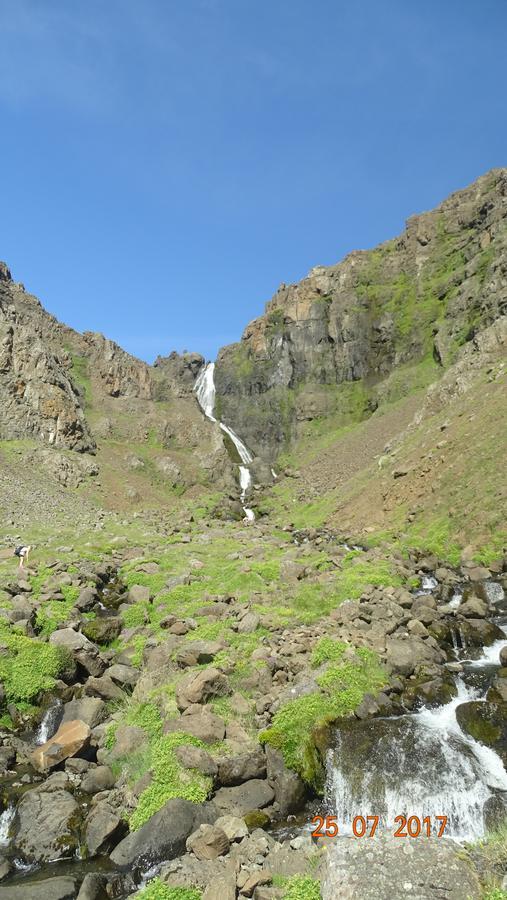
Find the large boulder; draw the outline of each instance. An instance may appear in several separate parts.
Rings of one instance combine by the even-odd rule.
[[[220,760],[218,764],[218,779],[223,786],[234,786],[253,779],[265,777],[266,771],[266,757],[262,749],[258,748],[255,752],[233,757],[225,757]]]
[[[178,652],[176,656],[176,661],[180,667],[188,667],[212,662],[215,656],[223,649],[223,645],[217,641],[191,641],[185,644]]]
[[[187,838],[193,833],[200,824],[213,824],[217,817],[217,811],[211,803],[197,804],[181,799],[171,799],[138,830],[129,835],[117,845],[110,856],[113,863],[121,868],[145,868],[162,860],[169,860],[181,855],[185,852]]]
[[[78,833],[76,822],[79,812],[79,807],[73,796],[67,790],[55,788],[55,790],[33,789],[24,794],[18,806],[16,814],[14,847],[29,862],[43,863],[66,857],[78,848]]]
[[[47,771],[69,757],[74,756],[86,748],[89,742],[91,731],[87,724],[79,720],[75,720],[61,724],[55,735],[42,745],[34,750],[30,755],[30,761],[34,768],[41,772]]]
[[[282,753],[267,744],[265,748],[266,752],[267,772],[267,778],[274,791],[280,814],[283,817],[296,812],[304,805],[306,794],[305,785],[297,773],[287,768]]]
[[[63,709],[62,724],[77,719],[84,722],[92,729],[94,728],[106,719],[108,715],[106,705],[103,700],[93,697],[85,697],[80,699],[76,699],[64,704]]]
[[[92,809],[86,821],[85,834],[85,842],[87,850],[89,856],[93,856],[118,842],[120,836],[125,833],[126,829],[125,824],[120,815],[118,809],[114,809],[110,803],[106,800],[101,800]]]
[[[469,701],[458,706],[456,710],[456,717],[461,729],[481,743],[495,750],[507,767],[507,703],[499,702]]]
[[[183,732],[193,736],[208,744],[214,744],[223,740],[225,735],[225,724],[224,720],[205,709],[201,712],[182,716],[168,720],[164,725],[164,733]]]
[[[406,676],[411,675],[418,666],[446,661],[443,652],[424,641],[413,637],[406,639],[394,637],[386,639],[386,661],[392,672]]]
[[[218,790],[214,798],[215,806],[223,813],[227,813],[236,816],[242,816],[251,811],[264,808],[272,803],[275,797],[274,791],[266,780],[254,779],[240,785],[232,787],[223,787]]]
[[[186,847],[187,851],[191,851],[200,860],[212,860],[227,853],[230,846],[230,842],[225,832],[219,826],[208,824],[201,824],[198,829],[189,836],[186,842]]]
[[[53,632],[49,639],[49,642],[66,650],[72,655],[77,662],[89,675],[98,677],[103,674],[106,665],[100,655],[99,648],[85,637],[86,636],[70,628],[64,628]]]

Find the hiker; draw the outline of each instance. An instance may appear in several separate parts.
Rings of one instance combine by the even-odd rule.
[[[22,545],[24,546],[19,546],[15,548],[14,553],[15,556],[19,557],[19,567],[21,570],[24,566],[24,562],[28,557],[29,553],[31,550],[31,545]]]

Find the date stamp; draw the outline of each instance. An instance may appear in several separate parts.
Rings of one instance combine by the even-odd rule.
[[[392,831],[393,837],[406,838],[430,837],[434,835],[438,838],[443,838],[448,821],[448,817],[444,815],[426,816],[422,818],[416,815],[397,815],[394,820]],[[378,830],[382,830],[381,818],[377,815],[359,815],[352,818],[351,827],[353,836],[357,838],[373,838]],[[312,818],[311,823],[315,826],[312,831],[312,836],[319,839],[326,838],[334,838],[340,835],[340,826],[335,815],[322,816],[318,814]]]

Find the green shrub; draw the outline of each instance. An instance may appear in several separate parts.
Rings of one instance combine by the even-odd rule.
[[[139,893],[135,895],[136,900],[201,900],[202,896],[201,892],[195,888],[177,886],[175,887],[164,884],[159,878],[155,878],[146,885]]]
[[[7,700],[16,703],[20,701],[29,701],[42,691],[49,690],[54,686],[55,680],[68,664],[70,658],[62,649],[26,636],[14,633],[5,627],[0,627],[0,640],[7,648],[7,654],[0,656],[0,679],[4,684]]]
[[[319,881],[307,875],[296,875],[290,879],[286,885],[282,896],[282,900],[320,900],[321,896],[320,885]]]

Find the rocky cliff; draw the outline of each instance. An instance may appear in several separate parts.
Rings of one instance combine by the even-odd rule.
[[[507,310],[507,169],[496,169],[444,201],[436,210],[409,218],[403,235],[368,251],[355,251],[335,266],[315,268],[299,284],[282,285],[266,307],[265,314],[248,325],[240,342],[221,349],[216,365],[217,413],[226,423],[231,424],[256,453],[272,459],[300,433],[303,422],[335,414],[344,424],[368,416],[377,406],[392,372],[404,367],[435,362],[442,371],[452,364],[460,348]]]
[[[198,354],[172,354],[150,366],[125,352],[114,342],[97,333],[79,333],[59,322],[44,309],[38,299],[25,291],[23,285],[15,282],[4,262],[0,266],[0,441],[25,441],[23,460],[31,467],[35,466],[64,486],[74,487],[90,477],[102,476],[103,502],[117,506],[124,500],[150,506],[158,502],[167,503],[173,494],[198,486],[233,486],[233,470],[218,427],[203,417],[192,391],[195,378],[205,360]],[[93,465],[81,455],[94,454]]]

